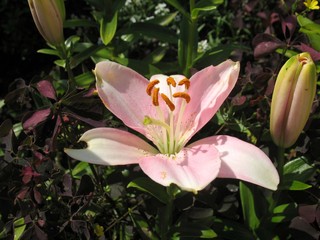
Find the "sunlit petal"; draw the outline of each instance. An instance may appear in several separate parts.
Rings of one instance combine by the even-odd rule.
[[[155,111],[150,100],[150,98],[146,93],[146,88],[149,82],[149,81],[139,74],[131,69],[116,63],[109,61],[103,61],[96,64],[95,72],[97,80],[96,85],[99,95],[106,107],[129,127],[145,135],[145,130],[143,126],[143,120],[146,115],[153,116]]]
[[[220,136],[215,136],[203,139],[198,141],[193,144],[204,144],[209,143],[214,144],[220,153],[221,165],[220,171],[217,177],[224,178],[234,178],[239,179],[253,183],[272,190],[276,190],[279,183],[279,176],[277,171],[273,164],[266,154],[261,150],[255,146],[239,139],[229,136],[222,135]]]
[[[210,66],[198,72],[192,76],[190,80],[191,84],[190,90],[188,92],[191,97],[191,101],[187,106],[184,115],[183,125],[185,129],[189,129],[188,136],[185,138],[189,139],[211,119],[220,107],[232,90],[238,78],[240,67],[239,62],[235,62],[228,60],[217,66]]]
[[[139,163],[140,158],[155,154],[159,152],[147,143],[135,135],[128,132],[116,129],[110,128],[95,128],[84,133],[79,141],[83,141],[87,143],[87,148],[83,149],[65,149],[65,152],[71,157],[78,160],[96,164],[107,165],[119,165],[134,164]]]
[[[152,179],[162,185],[169,186],[172,182],[184,190],[196,192],[204,188],[214,179],[215,179],[219,171],[221,162],[219,158],[219,153],[215,147],[211,144],[200,144],[182,149],[179,153],[174,156],[169,156],[161,154],[154,156],[144,158],[140,163],[140,166],[145,173]]]

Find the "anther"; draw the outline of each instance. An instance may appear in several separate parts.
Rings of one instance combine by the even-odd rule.
[[[178,84],[178,85],[182,86],[180,85],[185,85],[185,88],[188,89],[189,89],[190,85],[190,80],[187,79],[187,78],[183,78],[185,79],[180,80]]]
[[[154,80],[150,82],[147,86],[146,91],[149,96],[151,96],[152,91],[155,85],[159,83],[161,81],[157,80]]]
[[[169,85],[173,85],[171,86],[176,87],[176,83],[174,79],[175,78],[169,77],[167,79],[167,84]]]
[[[152,94],[151,98],[152,96],[152,102],[154,106],[159,106],[159,102],[158,98],[159,92],[159,88],[153,88]]]
[[[185,99],[187,103],[189,103],[191,99],[190,95],[184,92],[177,92],[172,95],[174,98],[180,98],[178,97],[183,98]]]
[[[174,111],[175,107],[175,106],[172,102],[165,94],[161,93],[161,96],[162,98],[170,109],[172,111]]]

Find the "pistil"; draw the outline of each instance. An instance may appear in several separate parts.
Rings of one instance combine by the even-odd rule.
[[[184,78],[177,83],[173,77],[167,77],[166,82],[169,88],[167,94],[161,92],[160,88],[156,87],[160,82],[160,80],[154,80],[149,83],[146,90],[147,94],[151,97],[152,103],[155,107],[157,112],[156,119],[146,116],[143,123],[145,126],[152,125],[161,127],[162,128],[159,132],[156,128],[148,128],[152,132],[148,132],[154,137],[155,143],[161,153],[164,154],[174,155],[179,152],[184,145],[186,139],[179,139],[185,134],[180,132],[181,127],[186,106],[190,102],[191,98],[187,91],[190,86],[190,81],[186,78]],[[167,106],[169,110],[167,115],[164,114],[162,107],[159,106],[159,95],[164,102]],[[178,113],[174,112],[176,111],[175,100],[177,98],[182,98],[181,104]],[[177,92],[173,90],[177,85],[185,87],[185,91],[181,91]],[[178,114],[178,118],[176,119],[173,117]]]

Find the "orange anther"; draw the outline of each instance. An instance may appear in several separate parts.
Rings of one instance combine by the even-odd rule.
[[[187,103],[189,103],[191,99],[190,95],[184,92],[177,92],[173,94],[174,99],[175,98],[180,98],[178,97],[183,98],[185,99]]]
[[[152,95],[152,102],[154,106],[159,106],[159,102],[158,98],[159,92],[159,88],[153,88]]]
[[[147,86],[146,91],[149,96],[151,96],[152,90],[154,87],[154,86],[160,82],[159,80],[154,80],[150,82]]]
[[[178,85],[182,86],[180,85],[185,85],[185,88],[188,89],[189,89],[190,85],[190,80],[186,78],[185,78],[181,80],[180,80],[178,84]]]
[[[175,78],[169,77],[167,79],[167,84],[169,85],[173,85],[171,86],[176,87],[176,83],[174,79]]]
[[[175,107],[175,106],[172,102],[165,94],[161,93],[161,96],[162,98],[170,109],[172,111],[174,111]]]

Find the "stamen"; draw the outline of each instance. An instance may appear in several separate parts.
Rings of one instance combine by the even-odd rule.
[[[154,125],[159,126],[165,128],[168,133],[170,130],[170,126],[164,122],[150,117],[149,116],[145,116],[144,121],[143,119],[143,123],[145,126],[150,125]]]
[[[159,88],[154,88],[152,92],[152,97],[151,95],[152,99],[152,102],[154,106],[159,106],[159,102],[158,98],[159,92]]]
[[[151,81],[148,85],[146,89],[147,94],[150,96],[151,96],[152,91],[154,87],[154,86],[160,82],[159,80],[155,80]]]
[[[181,85],[179,86],[184,85],[185,85],[185,88],[188,89],[189,89],[190,85],[190,80],[189,80],[186,78],[182,79],[181,81],[179,81],[178,85]]]
[[[161,96],[162,98],[170,109],[172,111],[174,111],[175,107],[175,106],[172,102],[165,94],[161,93]]]
[[[176,87],[176,83],[174,79],[175,78],[169,77],[167,79],[167,84],[169,85],[173,85],[171,86]]]
[[[185,99],[187,103],[189,103],[191,99],[190,95],[184,92],[177,92],[173,94],[174,99],[175,98],[180,98],[178,97],[183,98]]]

